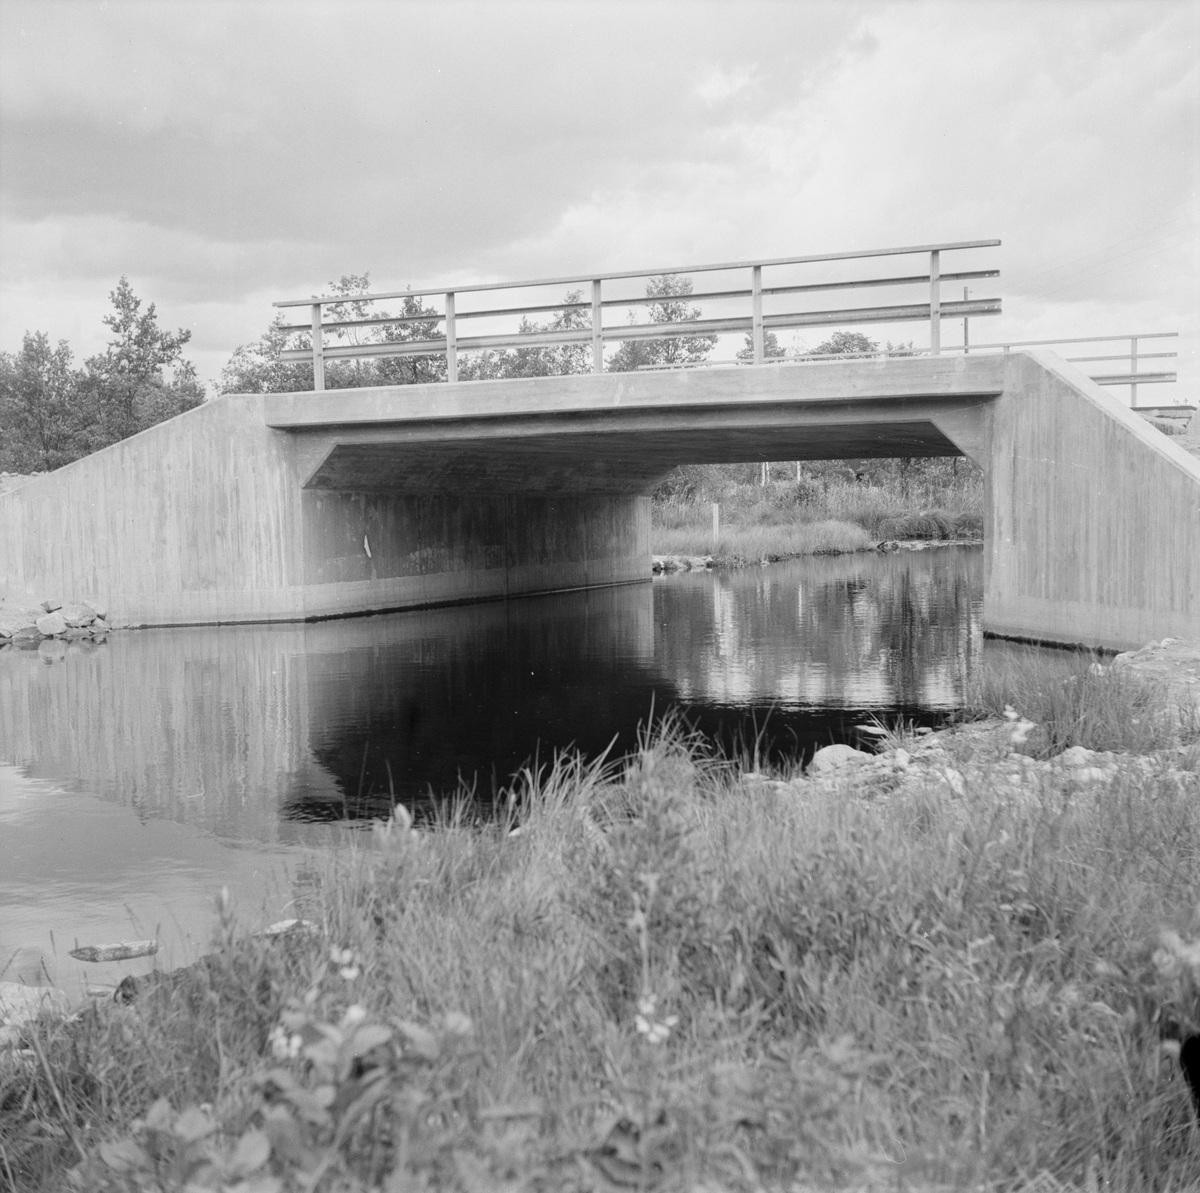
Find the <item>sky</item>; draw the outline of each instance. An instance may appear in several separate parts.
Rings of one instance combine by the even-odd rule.
[[[1001,277],[972,292],[1003,297],[1003,315],[971,323],[974,342],[1177,330],[1179,385],[1155,387],[1139,401],[1200,398],[1200,1],[1012,0],[792,3],[613,0],[491,3],[221,0],[0,0],[0,350],[17,350],[27,329],[69,341],[79,360],[104,348],[109,293],[123,274],[166,326],[192,330],[187,354],[210,383],[238,345],[256,340],[273,318],[272,300],[322,293],[342,274],[365,273],[383,290],[994,238],[1003,246],[960,265],[1001,268]]]

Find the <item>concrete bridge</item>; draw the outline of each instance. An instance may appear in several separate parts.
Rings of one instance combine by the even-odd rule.
[[[683,462],[967,455],[983,467],[986,488],[984,625],[991,634],[1125,650],[1155,637],[1200,635],[1200,462],[1067,362],[1047,351],[775,363],[761,357],[764,317],[758,300],[749,326],[760,363],[731,368],[657,370],[223,397],[0,497],[0,574],[9,595],[104,596],[117,619],[130,625],[296,620],[646,580],[649,576],[649,491],[668,470]]]

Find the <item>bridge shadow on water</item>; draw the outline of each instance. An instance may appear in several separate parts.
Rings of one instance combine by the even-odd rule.
[[[854,728],[874,716],[934,724],[959,705],[983,650],[979,624],[982,558],[979,551],[949,549],[912,554],[823,557],[732,573],[680,575],[646,584],[300,625],[150,630],[116,635],[99,648],[75,644],[61,663],[11,649],[0,655],[0,758],[37,777],[131,807],[140,818],[185,821],[228,840],[319,843],[329,822],[385,816],[394,798],[425,814],[445,794],[466,791],[485,808],[521,767],[549,763],[560,749],[619,757],[635,746],[640,725],[673,709],[718,752],[777,760],[802,757],[830,741],[857,741]]]

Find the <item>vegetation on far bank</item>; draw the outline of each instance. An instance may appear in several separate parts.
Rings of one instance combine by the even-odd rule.
[[[657,488],[652,506],[651,551],[658,555],[712,555],[716,564],[728,566],[813,553],[860,550],[882,540],[915,539],[945,540],[982,538],[982,471],[969,460],[942,458],[786,463],[685,466],[674,470]],[[720,535],[715,545],[712,536],[712,503],[719,505]]]
[[[159,327],[153,302],[145,310],[124,276],[109,295],[114,310],[102,320],[112,334],[104,352],[86,359],[82,368],[75,367],[72,350],[65,339],[53,347],[46,332],[26,332],[19,352],[0,352],[0,472],[30,473],[55,469],[201,404],[206,394],[191,364],[181,354],[192,333],[184,328],[172,333]]]
[[[433,830],[413,835],[403,815],[297,874],[297,911],[319,928],[271,943],[251,936],[222,904],[213,953],[200,964],[144,987],[132,1004],[99,1003],[74,1021],[43,1019],[0,1065],[0,1181],[13,1188],[294,1190],[844,1188],[875,1182],[1017,1189],[1043,1170],[1074,1187],[1161,1191],[1190,1189],[1200,1175],[1200,1132],[1176,1059],[1180,1037],[1199,1030],[1200,924],[1190,918],[1200,894],[1200,733],[1153,692],[1072,658],[1030,668],[1019,663],[982,684],[972,701],[980,711],[1014,703],[1030,720],[989,738],[966,731],[886,742],[907,747],[848,777],[769,782],[720,760],[667,724],[631,758],[608,767],[566,759],[515,788],[505,817],[479,826],[464,808]],[[1046,766],[1015,789],[1003,776],[1013,750],[1043,755],[1073,744],[1159,750],[1102,783],[1071,782]]]

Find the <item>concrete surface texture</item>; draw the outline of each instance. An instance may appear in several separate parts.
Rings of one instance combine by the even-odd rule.
[[[1012,354],[1003,394],[992,406],[985,532],[987,555],[983,626],[991,633],[1123,650],[1142,646],[1151,639],[1200,637],[1200,461],[1053,353]]]
[[[988,490],[985,628],[1011,636],[1124,649],[1161,636],[1193,636],[1200,621],[1200,462],[1052,353],[1015,353],[591,375],[223,398],[0,496],[0,582],[14,599],[66,592],[106,597],[118,625],[299,619],[632,581],[650,576],[648,491],[677,463],[967,454],[984,466]]]

